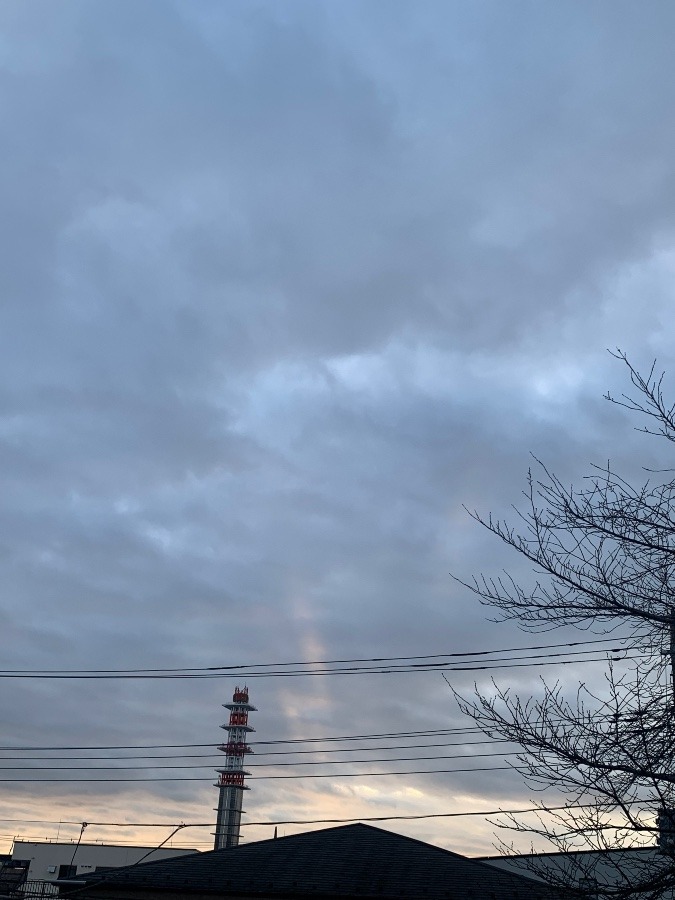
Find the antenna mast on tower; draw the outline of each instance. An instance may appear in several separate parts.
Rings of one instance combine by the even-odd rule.
[[[219,745],[218,749],[226,754],[225,767],[218,770],[219,778],[216,785],[219,789],[214,849],[222,849],[237,846],[239,841],[243,791],[249,789],[244,782],[245,776],[251,774],[243,769],[244,755],[254,752],[246,742],[248,733],[256,730],[248,724],[248,713],[257,709],[249,703],[248,689],[245,685],[243,689],[235,688],[232,702],[222,705],[230,711],[229,723],[220,726],[228,732],[227,743]]]

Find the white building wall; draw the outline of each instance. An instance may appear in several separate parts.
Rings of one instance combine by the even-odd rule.
[[[198,852],[194,850],[163,848],[158,850],[151,847],[131,846],[127,847],[110,845],[81,843],[77,848],[73,864],[76,868],[76,875],[93,873],[97,868],[110,867],[121,867],[134,864],[147,854],[145,861],[149,862]],[[76,847],[76,843],[34,842],[15,840],[12,852],[12,860],[31,860],[27,880],[48,881],[58,878],[60,866],[70,864]]]

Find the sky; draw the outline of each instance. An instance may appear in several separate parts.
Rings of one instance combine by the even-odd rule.
[[[173,668],[437,654],[535,645],[543,640],[499,622],[451,577],[524,568],[466,515],[465,507],[504,516],[519,502],[533,454],[571,483],[608,458],[631,477],[668,456],[602,395],[627,389],[626,369],[606,351],[620,346],[643,369],[656,359],[674,387],[675,152],[672,3],[400,0],[6,0],[0,6],[0,485],[0,623],[3,669]],[[218,744],[234,678],[196,680],[5,680],[0,697],[0,741],[5,747]],[[258,741],[453,728],[465,724],[440,673],[254,679],[249,684]],[[76,838],[80,828],[59,821],[167,822],[163,828],[89,826],[87,840],[161,841],[178,822],[210,822],[217,797],[210,768],[176,773],[201,780],[115,783],[4,782],[0,847],[20,836]],[[529,805],[533,798],[515,772],[343,777],[335,765],[323,779],[250,780],[244,822],[426,814]],[[494,826],[480,817],[383,822],[386,827],[472,855],[492,852]],[[532,691],[533,671],[514,669],[501,675],[520,692]],[[181,832],[182,845],[208,848],[209,827]],[[546,671],[571,686],[589,671],[581,666]],[[243,828],[243,840],[271,837],[271,825]],[[452,675],[452,685],[470,692],[476,673]]]

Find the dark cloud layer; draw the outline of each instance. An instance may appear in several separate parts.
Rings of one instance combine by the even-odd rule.
[[[437,652],[528,643],[528,638],[486,621],[486,613],[449,578],[508,564],[461,507],[502,510],[517,499],[531,450],[571,480],[611,455],[631,473],[664,457],[633,435],[626,417],[600,399],[607,388],[621,392],[626,375],[604,350],[620,344],[641,364],[656,356],[672,373],[672,225],[674,208],[672,40],[675,12],[670,4],[422,3],[134,2],[10,2],[0,8],[0,99],[3,123],[0,186],[0,562],[3,568],[0,613],[5,668],[173,666]],[[16,682],[0,698],[4,745],[215,742],[230,682]],[[457,724],[447,688],[437,675],[254,682],[260,738],[421,729]],[[434,811],[528,801],[516,777],[488,771],[477,775],[259,783],[247,807],[257,819]],[[6,807],[19,817],[91,818],[107,809],[126,819],[209,819],[216,792],[208,784],[157,784],[127,792],[107,784],[73,788],[5,785]],[[407,824],[409,832],[471,853],[489,849],[489,825]]]

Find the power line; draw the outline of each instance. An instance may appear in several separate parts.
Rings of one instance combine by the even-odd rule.
[[[439,747],[464,746],[471,746],[484,744],[505,743],[512,743],[512,741],[505,739],[490,739],[486,740],[475,740],[455,742],[447,742],[439,743],[395,745],[381,746],[369,748],[351,747],[332,749],[291,750],[277,751],[269,751],[255,754],[256,757],[267,756],[306,754],[351,753],[356,753],[371,750],[389,750],[412,749]]]
[[[501,757],[519,755],[524,751],[499,751],[492,753],[473,753],[442,755],[423,757],[417,756],[367,759],[326,761],[322,760],[261,763],[246,763],[246,767],[256,767],[275,768],[281,766],[349,765],[360,764],[367,764],[375,762],[414,761],[469,758]],[[75,772],[86,771],[152,771],[160,769],[215,769],[219,772],[221,768],[213,764],[205,764],[165,765],[152,766],[50,766],[46,767],[26,766],[0,766],[0,771],[21,771],[36,772],[67,771]]]
[[[252,747],[264,746],[346,742],[365,740],[402,739],[421,737],[431,737],[456,736],[468,734],[484,734],[481,728],[468,726],[450,728],[408,731],[315,737],[276,739],[250,742]],[[213,741],[206,743],[196,743],[163,745],[153,744],[131,745],[61,745],[47,746],[43,745],[21,746],[12,745],[0,746],[0,752],[60,751],[89,750],[179,749],[215,747]],[[328,752],[318,749],[317,752]]]
[[[84,670],[42,670],[36,669],[14,670],[8,669],[0,670],[0,677],[22,676],[31,675],[35,677],[55,675],[104,675],[108,676],[123,675],[201,673],[234,673],[247,674],[245,670],[271,668],[277,669],[300,666],[347,665],[370,663],[399,663],[403,661],[462,658],[508,653],[555,649],[563,647],[576,647],[625,641],[630,639],[613,637],[524,647],[499,648],[492,650],[485,650],[423,655],[304,661],[268,663],[242,664],[229,666],[183,667],[169,668],[147,668]],[[621,647],[607,650],[607,652],[623,652]],[[594,651],[577,651],[581,653]]]
[[[251,742],[251,746],[265,746],[283,744],[296,744],[348,741],[357,740],[373,740],[428,736],[442,736],[448,734],[455,735],[469,733],[482,733],[478,727],[467,726],[442,729],[436,729],[409,731],[318,737],[278,739]],[[0,746],[0,751],[79,750],[173,749],[214,747],[214,741],[207,743],[197,743],[165,745],[150,744],[136,745],[91,745],[69,746],[65,745],[53,746]]]
[[[284,739],[271,740],[251,742],[251,746],[265,746],[281,744],[295,744],[345,742],[357,740],[375,740],[393,738],[419,737],[426,736],[433,737],[449,734],[456,735],[469,733],[483,733],[480,728],[472,726],[461,726],[452,728],[394,732],[319,737]]]
[[[331,749],[324,749],[320,748],[276,751],[268,751],[254,754],[256,758],[274,756],[293,756],[301,754],[339,754],[366,752],[370,750],[407,750],[429,748],[461,746],[470,746],[501,743],[514,743],[507,739],[496,738],[487,740],[471,740],[455,742],[428,743],[416,744],[403,744],[369,747],[350,747]],[[210,759],[215,760],[222,759],[217,750],[208,754],[187,754],[92,756],[24,756],[20,757],[0,756],[0,763],[12,760],[52,762],[69,760],[74,762],[94,760],[115,760],[124,761],[128,760],[199,759]]]
[[[497,662],[493,664],[449,666],[443,663],[394,667],[363,667],[264,671],[250,671],[245,673],[246,679],[273,678],[321,677],[333,675],[358,675],[423,674],[431,671],[456,672],[467,672],[514,668],[571,665],[586,663],[603,663],[607,661],[607,656],[579,659],[548,659],[544,662],[535,662],[542,656],[514,657],[528,661],[519,663]],[[223,672],[157,674],[140,673],[136,674],[78,674],[62,673],[56,674],[34,673],[0,673],[0,679],[54,680],[197,680],[231,678],[234,674],[229,670]],[[622,662],[627,660],[642,659],[647,654],[641,653],[629,654],[627,650],[617,648],[606,653],[621,653],[625,655],[611,657],[615,661]]]
[[[474,810],[456,812],[381,816],[300,820],[277,820],[242,822],[242,825],[255,826],[328,824],[370,821],[376,821],[481,816],[554,812],[574,809],[591,808],[593,803],[512,809]],[[90,821],[89,826],[104,827],[164,828],[169,827],[174,823],[158,822],[120,822]],[[0,822],[9,823],[49,825],[75,825],[80,826],[81,822],[73,820],[54,820],[6,819],[0,818]],[[202,822],[200,823],[185,823],[185,828],[213,828],[214,822]]]
[[[292,739],[281,739],[251,742],[252,747],[258,746],[318,743],[345,742],[360,740],[376,740],[392,738],[411,739],[418,737],[429,737],[458,736],[464,734],[484,734],[483,728],[475,727],[458,727],[443,729],[435,729],[405,732],[397,732],[325,737]],[[604,716],[603,718],[613,722],[615,717]],[[329,752],[319,748],[315,752]],[[537,724],[535,719],[529,724]],[[214,746],[212,744],[199,746]],[[465,743],[474,743],[472,740]]]
[[[345,778],[360,777],[367,778],[379,776],[397,776],[478,772],[491,771],[509,769],[514,771],[523,767],[506,765],[504,766],[494,766],[470,768],[426,770],[409,770],[401,772],[336,773],[323,774],[325,773],[290,775],[264,775],[256,776],[256,781],[263,780],[273,780],[329,778]],[[71,784],[86,783],[123,783],[200,781],[207,782],[212,779],[203,777],[162,777],[155,778],[132,778],[128,779],[106,778],[79,778],[75,779],[53,778],[0,778],[1,783],[67,783]]]

